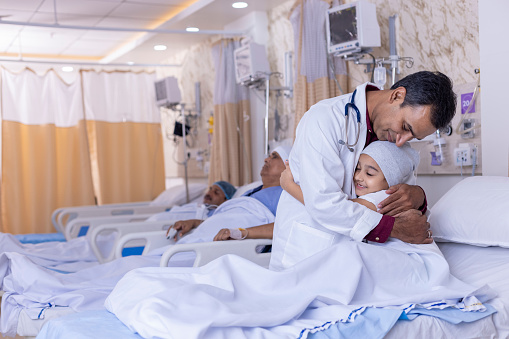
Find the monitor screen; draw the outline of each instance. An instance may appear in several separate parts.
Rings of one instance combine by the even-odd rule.
[[[346,55],[369,50],[373,47],[380,47],[380,31],[376,15],[376,5],[364,0],[360,0],[353,3],[346,4],[331,8],[326,11],[326,28],[328,49],[329,53],[333,53],[336,55]]]
[[[167,96],[167,92],[166,83],[163,79],[162,81],[159,81],[155,82],[156,99],[157,101],[164,100],[165,100]]]
[[[357,20],[356,6],[346,8],[333,12],[329,12],[330,36],[330,44],[331,46],[345,43],[350,42],[358,41]]]

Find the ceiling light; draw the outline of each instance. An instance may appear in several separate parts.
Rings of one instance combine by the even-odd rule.
[[[199,28],[195,27],[187,27],[186,30],[188,32],[198,32],[199,30]]]
[[[167,49],[167,46],[165,45],[155,45],[154,48],[154,50],[159,51],[163,51]]]
[[[71,72],[75,69],[71,66],[64,66],[61,68],[63,72]]]
[[[245,2],[234,2],[232,5],[233,8],[239,8],[237,9],[244,8],[245,8],[249,5]]]
[[[128,61],[127,64],[130,65],[134,65],[134,62],[132,61]]]

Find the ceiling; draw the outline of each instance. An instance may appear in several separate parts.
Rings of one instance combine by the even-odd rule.
[[[0,22],[10,22],[14,24],[0,24],[0,60],[15,59],[47,61],[101,63],[124,63],[131,62],[145,64],[158,63],[176,53],[210,37],[211,34],[226,33],[237,34],[242,32],[224,32],[224,26],[254,11],[266,11],[288,0],[243,0],[248,4],[248,8],[236,9],[232,7],[233,0],[0,0]],[[154,29],[177,31],[177,33],[165,34],[154,32],[110,31],[96,30],[92,28]],[[153,45],[163,44],[169,47],[164,51],[155,51]],[[198,27],[201,32],[191,33],[184,31],[188,27]],[[49,27],[38,27],[23,25],[26,23],[51,26]]]

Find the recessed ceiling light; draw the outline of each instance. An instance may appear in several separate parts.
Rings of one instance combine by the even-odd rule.
[[[154,48],[154,50],[159,51],[163,51],[167,49],[167,46],[165,45],[155,45]]]
[[[199,28],[195,27],[187,27],[186,30],[188,32],[198,32],[199,30]]]
[[[127,63],[128,65],[132,65],[135,63],[132,61],[128,61]]]
[[[75,69],[71,66],[64,66],[61,68],[63,72],[71,72]]]
[[[245,2],[234,2],[232,5],[233,8],[239,8],[237,9],[245,8],[249,5]]]

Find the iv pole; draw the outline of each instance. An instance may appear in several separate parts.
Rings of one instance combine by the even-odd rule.
[[[189,195],[188,178],[188,158],[187,151],[186,130],[186,123],[185,108],[185,104],[181,104],[182,128],[183,145],[184,161],[183,163],[184,167],[185,182],[186,196],[186,202],[189,203],[190,201]]]

